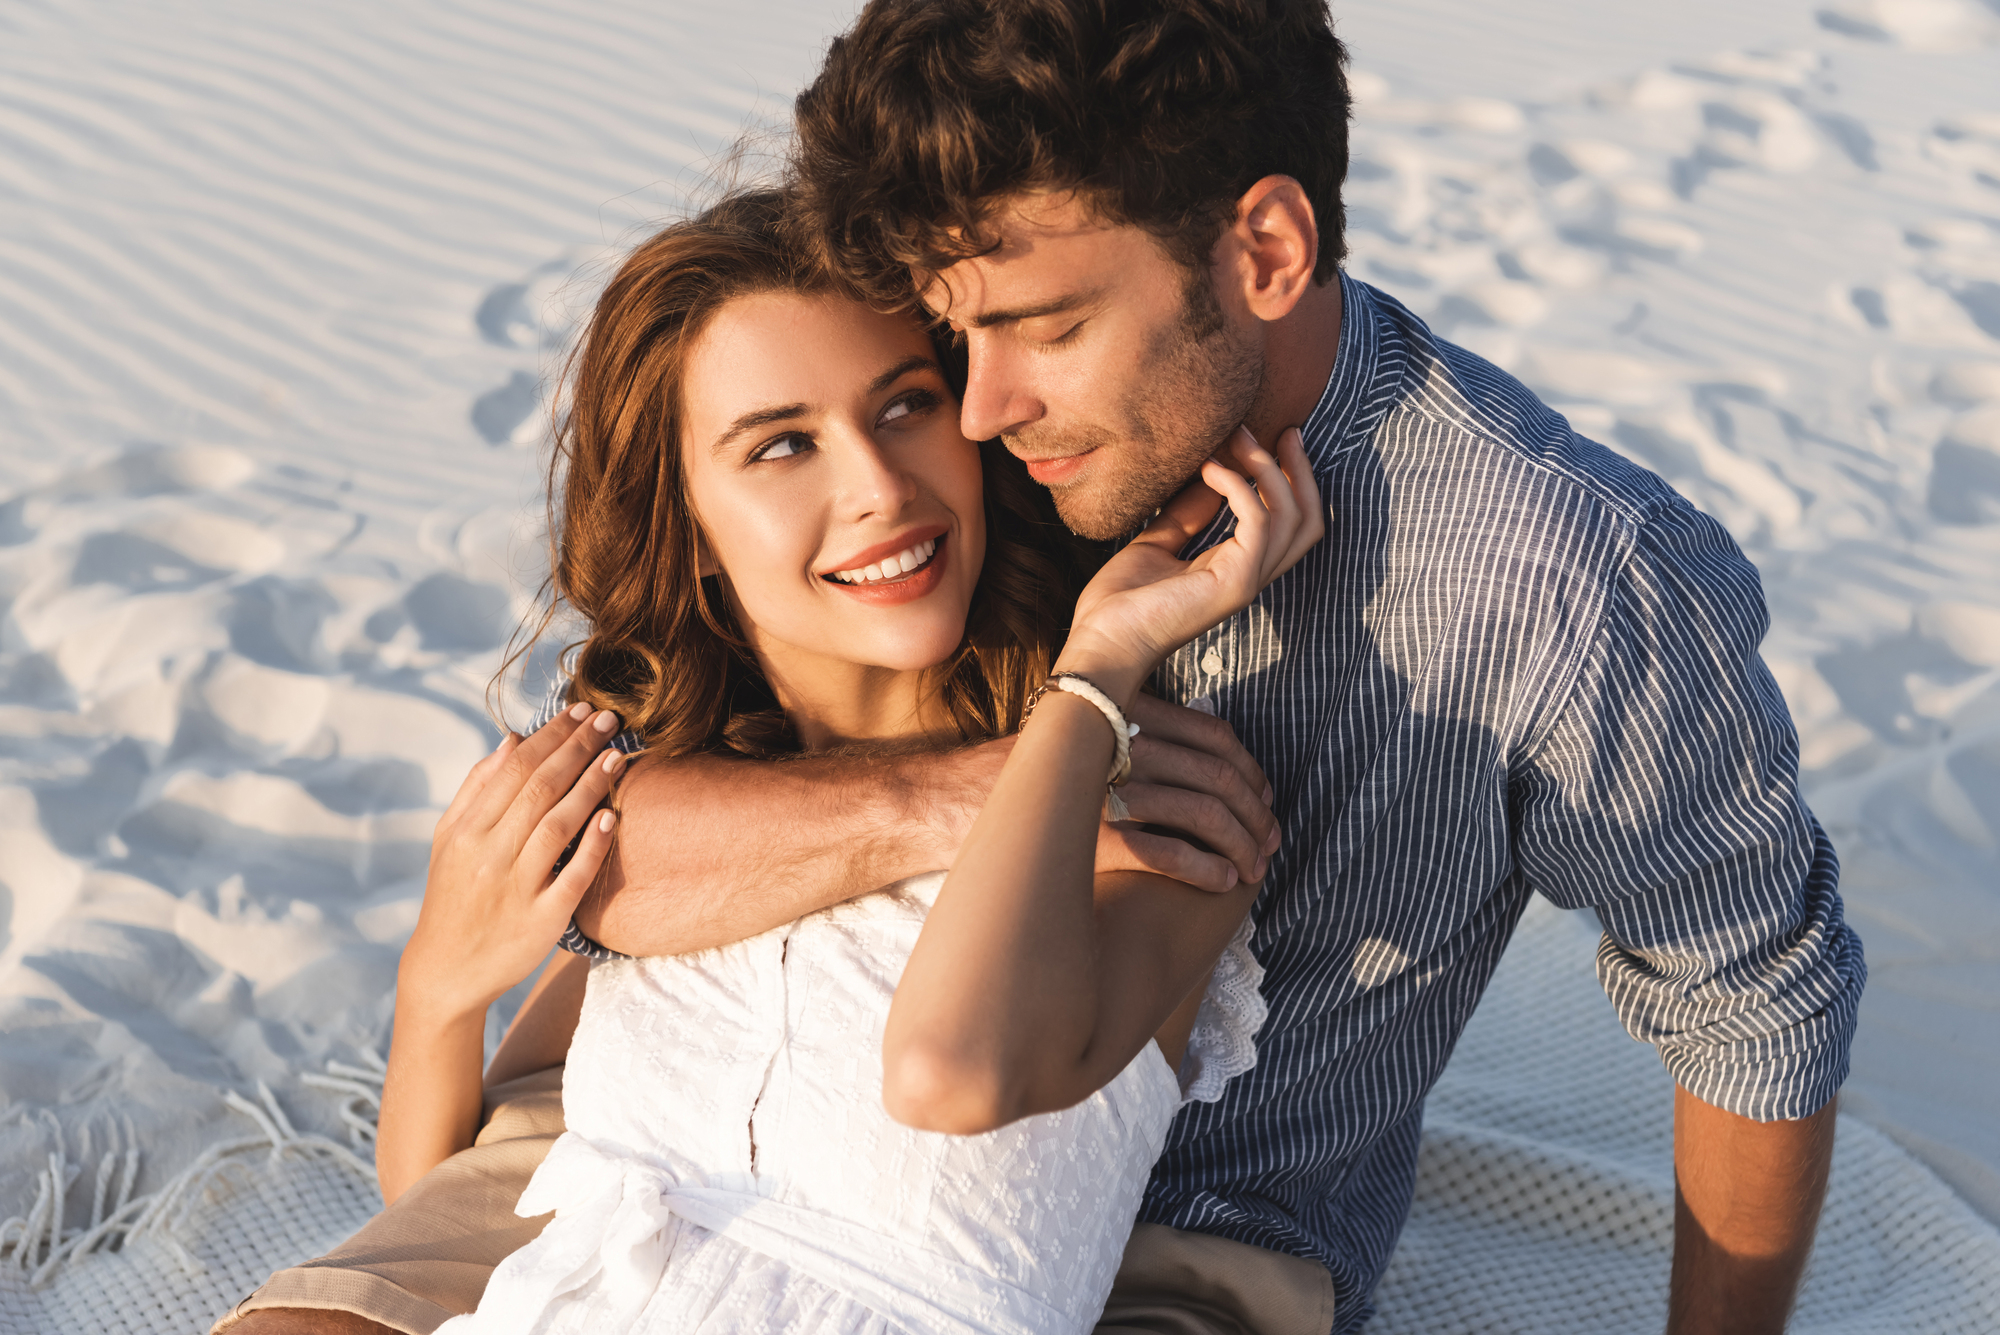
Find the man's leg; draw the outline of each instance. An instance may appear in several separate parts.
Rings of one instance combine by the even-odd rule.
[[[1304,1259],[1220,1238],[1143,1223],[1136,1225],[1095,1335],[1328,1335],[1335,1314],[1332,1278],[1322,1266]]]
[[[214,1326],[215,1335],[427,1335],[453,1315],[474,1310],[497,1263],[539,1234],[549,1215],[525,1220],[512,1213],[515,1202],[563,1129],[560,1066],[497,1085],[487,1093],[486,1119],[473,1147],[446,1160],[329,1255],[278,1272]]]

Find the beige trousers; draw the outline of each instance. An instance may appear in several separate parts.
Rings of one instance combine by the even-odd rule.
[[[549,1216],[523,1220],[512,1208],[563,1127],[560,1067],[494,1087],[488,1094],[484,1125],[473,1147],[447,1160],[344,1243],[322,1258],[279,1271],[215,1325],[211,1335],[220,1335],[249,1311],[273,1308],[331,1309],[356,1314],[411,1335],[428,1335],[452,1315],[474,1311],[492,1270],[503,1258],[538,1235]],[[1331,1277],[1316,1263],[1219,1238],[1140,1223],[1134,1231],[1096,1335],[1328,1335],[1335,1315]]]

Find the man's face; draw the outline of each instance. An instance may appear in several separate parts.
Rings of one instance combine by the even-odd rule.
[[[1263,355],[1254,320],[1231,319],[1215,297],[1208,273],[1192,275],[1141,228],[1102,223],[1074,196],[1036,194],[1003,201],[993,215],[1002,245],[990,254],[946,268],[923,292],[924,303],[965,335],[970,365],[960,429],[971,440],[999,437],[1052,494],[1068,527],[1090,538],[1109,539],[1131,534],[1185,483],[1251,412],[1263,386]]]

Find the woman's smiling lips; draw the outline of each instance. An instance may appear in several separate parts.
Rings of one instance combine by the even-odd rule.
[[[839,569],[820,575],[821,582],[870,605],[889,606],[910,602],[931,592],[940,582],[948,561],[947,530],[942,524],[922,528],[848,558]],[[919,562],[913,569],[901,569],[898,557]],[[899,566],[895,572],[881,568],[886,564]]]

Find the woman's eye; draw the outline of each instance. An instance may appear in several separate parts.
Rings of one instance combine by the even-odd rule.
[[[907,418],[936,405],[938,400],[936,394],[928,390],[919,390],[901,396],[886,406],[877,420],[880,425]]]
[[[811,444],[810,439],[801,433],[788,433],[772,440],[761,447],[753,457],[753,461],[777,459],[803,453]]]

